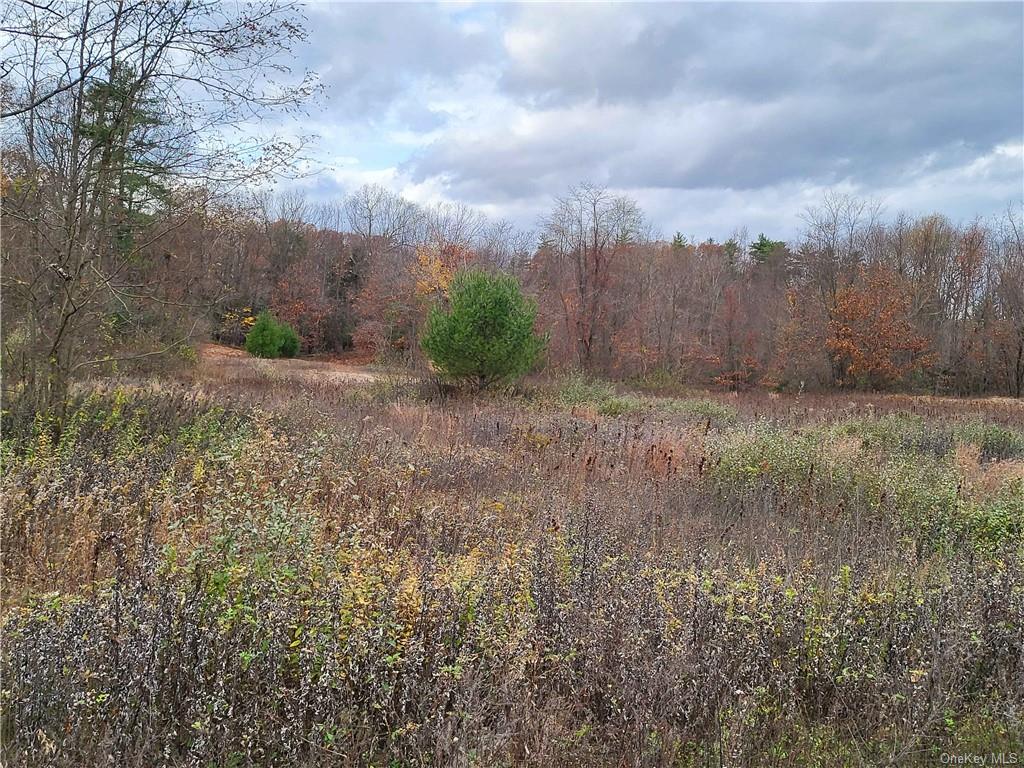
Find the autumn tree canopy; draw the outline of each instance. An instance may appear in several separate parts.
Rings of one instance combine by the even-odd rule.
[[[866,385],[872,388],[883,388],[905,379],[908,375],[921,372],[934,358],[929,353],[930,341],[915,328],[911,312],[911,293],[894,271],[880,265],[859,269],[857,280],[839,289],[829,322],[826,347],[832,358],[837,374],[837,383],[842,386]]]

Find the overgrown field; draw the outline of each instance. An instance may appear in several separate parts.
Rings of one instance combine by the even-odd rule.
[[[9,766],[693,766],[937,764],[942,752],[1021,752],[1024,709],[1024,409],[1020,402],[835,396],[807,398],[627,395],[579,378],[523,396],[442,399],[404,383],[298,385],[269,376],[193,384],[96,385],[79,393],[63,433],[11,403],[3,421],[3,760]]]

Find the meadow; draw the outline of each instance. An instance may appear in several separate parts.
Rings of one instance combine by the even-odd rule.
[[[269,361],[199,368],[193,375],[82,384],[61,434],[14,399],[3,414],[3,762],[9,766],[798,766],[935,765],[944,753],[1022,752],[1024,727],[1024,403],[998,398],[972,400],[869,394],[786,395],[691,392],[648,381],[624,387],[572,376],[475,397],[384,374],[367,383],[309,376],[298,382]]]

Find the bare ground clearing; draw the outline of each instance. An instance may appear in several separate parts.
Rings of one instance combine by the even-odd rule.
[[[260,359],[249,356],[245,351],[217,344],[201,344],[199,349],[200,367],[204,377],[224,379],[275,378],[289,379],[304,384],[340,383],[365,385],[379,380],[379,374],[362,365],[348,363],[333,359]]]

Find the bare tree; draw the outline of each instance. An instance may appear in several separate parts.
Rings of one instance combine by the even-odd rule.
[[[805,277],[815,284],[826,303],[831,304],[845,279],[856,272],[857,267],[864,261],[866,248],[863,236],[880,214],[881,208],[877,202],[858,198],[848,194],[830,191],[825,194],[822,205],[806,209],[802,216],[805,223],[804,243],[800,251],[800,267]]]
[[[998,326],[996,337],[997,356],[1002,370],[1008,392],[1016,397],[1024,397],[1024,220],[1019,209],[1010,208],[1000,223],[998,253],[995,265],[997,280],[995,287],[995,302]]]
[[[422,231],[423,213],[416,205],[378,185],[363,185],[344,200],[344,208],[349,229],[360,240],[369,255],[404,247],[413,246],[418,240]]]
[[[444,202],[434,205],[426,211],[424,244],[437,251],[442,252],[455,249],[472,250],[484,233],[487,225],[486,217],[477,210],[463,203]]]
[[[542,222],[544,246],[572,276],[567,290],[559,288],[566,324],[574,332],[578,362],[583,367],[590,367],[599,329],[607,310],[605,299],[610,283],[613,262],[629,247],[647,239],[647,226],[639,206],[630,198],[611,194],[607,189],[589,183],[570,188],[565,196],[557,198],[554,210]]]
[[[479,238],[478,252],[481,258],[499,268],[514,274],[521,273],[536,249],[537,239],[534,232],[518,229],[512,222],[503,219],[487,225]]]
[[[204,215],[216,198],[289,166],[300,146],[271,137],[250,137],[241,130],[244,123],[268,110],[296,108],[313,91],[315,79],[307,73],[288,86],[272,79],[289,74],[280,57],[305,38],[294,4],[272,0],[236,6],[204,0],[133,2],[127,0],[55,0],[46,4],[24,2],[7,18],[4,60],[12,84],[5,101],[3,139],[6,165],[17,172],[3,198],[5,350],[18,345],[25,363],[23,381],[39,411],[55,407],[58,426],[70,383],[76,373],[121,360],[163,354],[189,338],[195,323],[177,338],[163,338],[150,350],[120,355],[116,341],[127,328],[140,329],[148,306],[188,303],[189,297],[168,298],[150,278],[155,261],[171,262],[175,254],[160,251],[163,238],[186,223],[193,214]]]

